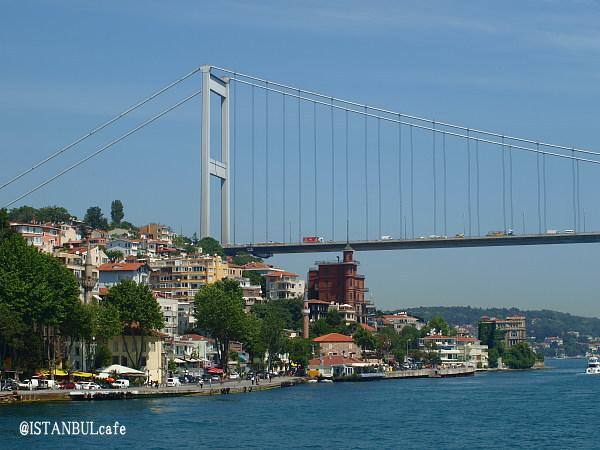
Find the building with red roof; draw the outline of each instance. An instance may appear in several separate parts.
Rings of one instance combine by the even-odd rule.
[[[132,280],[139,284],[143,284],[148,285],[149,281],[149,275],[150,271],[149,266],[145,263],[110,263],[100,265],[98,269],[100,276],[100,287],[107,287],[109,288],[124,280]]]
[[[320,357],[331,356],[335,356],[354,357],[360,355],[360,349],[354,342],[353,338],[339,333],[331,333],[315,338],[314,337],[313,342],[319,344],[319,353]]]

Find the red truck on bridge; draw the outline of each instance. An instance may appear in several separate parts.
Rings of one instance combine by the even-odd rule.
[[[307,237],[303,237],[303,243],[315,243],[322,242],[325,240],[321,237],[317,236],[305,236]]]

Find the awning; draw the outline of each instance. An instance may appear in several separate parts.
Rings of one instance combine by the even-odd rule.
[[[206,371],[210,374],[221,374],[223,373],[223,369],[219,368],[211,368]]]
[[[60,369],[57,369],[53,370],[53,375],[58,376],[66,376],[69,374],[65,371]],[[41,370],[39,373],[42,375],[46,376],[50,375],[50,371],[48,370]]]
[[[90,378],[94,376],[94,374],[86,372],[81,372],[77,371],[72,373],[72,376],[76,377],[85,378]]]

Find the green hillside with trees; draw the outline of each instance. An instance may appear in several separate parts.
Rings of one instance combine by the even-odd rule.
[[[549,336],[565,336],[567,332],[574,331],[586,336],[600,336],[600,319],[592,317],[584,317],[551,310],[521,310],[517,308],[483,308],[456,306],[447,307],[443,306],[433,307],[421,307],[406,308],[409,313],[427,321],[436,316],[443,316],[450,325],[460,325],[471,324],[476,325],[481,316],[498,317],[505,317],[513,315],[524,315],[527,319],[527,335],[535,337],[538,342]]]

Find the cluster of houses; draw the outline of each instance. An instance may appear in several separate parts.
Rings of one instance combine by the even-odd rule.
[[[141,364],[150,379],[162,382],[168,375],[169,362],[175,363],[182,373],[200,373],[214,364],[216,352],[214,340],[191,332],[195,328],[194,297],[202,286],[227,278],[238,280],[241,286],[247,311],[255,304],[278,299],[303,298],[306,286],[298,275],[261,262],[253,262],[240,266],[218,255],[203,254],[200,248],[197,253],[188,253],[174,244],[175,234],[165,225],[153,223],[140,227],[134,232],[126,229],[94,230],[86,237],[79,235],[80,221],[73,219],[69,223],[51,224],[11,223],[11,228],[24,237],[29,244],[58,258],[79,280],[81,301],[85,302],[91,299],[101,300],[113,286],[126,279],[149,286],[163,313],[165,327],[146,339]],[[108,342],[113,364],[133,366],[128,349],[133,346],[128,337],[118,337]],[[79,342],[72,346],[70,358],[75,370],[86,371],[92,363],[90,356],[94,349],[89,349],[89,343]],[[264,277],[264,286],[252,284],[249,278],[242,275],[252,271]],[[231,349],[244,358],[245,354],[239,344],[233,343]]]

